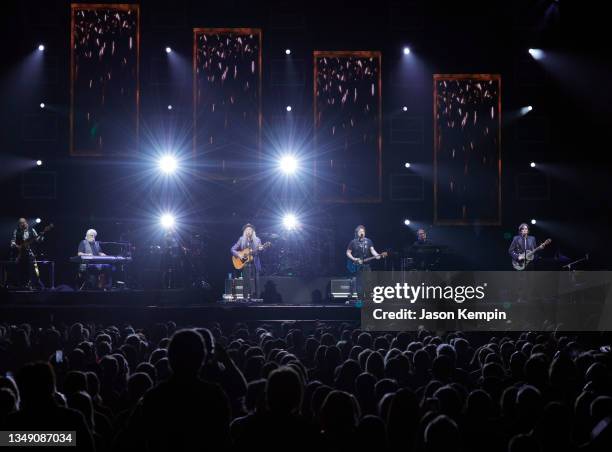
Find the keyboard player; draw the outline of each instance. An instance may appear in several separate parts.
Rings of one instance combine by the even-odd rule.
[[[112,285],[112,266],[108,264],[79,264],[79,279],[83,281],[80,287],[82,289],[86,287],[92,289],[98,289],[109,290]],[[100,243],[96,240],[97,236],[97,232],[94,228],[86,231],[85,239],[80,242],[77,255],[80,256],[106,256],[101,247]]]

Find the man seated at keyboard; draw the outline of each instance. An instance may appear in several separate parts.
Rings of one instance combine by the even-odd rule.
[[[112,284],[112,266],[108,264],[80,264],[79,269],[79,279],[83,281],[80,287],[81,290],[86,287],[92,289],[100,289],[107,290],[111,288]],[[93,229],[89,229],[86,233],[85,239],[80,242],[78,249],[78,256],[106,256],[102,250],[100,244],[96,239],[97,235],[97,231]]]

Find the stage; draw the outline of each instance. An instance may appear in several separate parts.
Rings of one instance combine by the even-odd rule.
[[[266,303],[219,301],[208,301],[208,294],[202,291],[174,290],[146,291],[141,290],[128,290],[108,292],[89,291],[73,292],[50,291],[34,292],[5,292],[1,293],[0,318],[4,322],[18,323],[27,322],[36,325],[43,325],[53,322],[60,322],[131,323],[147,325],[157,322],[174,321],[181,325],[201,325],[213,322],[229,325],[237,322],[288,321],[310,322],[321,321],[343,321],[358,322],[360,318],[360,310],[353,305],[342,302],[313,304],[307,302],[300,304],[278,303],[272,304]]]

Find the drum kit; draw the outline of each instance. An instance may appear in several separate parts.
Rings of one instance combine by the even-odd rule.
[[[258,235],[262,240],[271,242],[272,246],[262,256],[262,274],[269,276],[309,276],[314,274],[317,270],[321,270],[319,263],[313,261],[315,256],[321,256],[319,243],[311,239],[302,237],[296,238],[295,234],[289,231],[284,232],[263,232]]]
[[[184,239],[179,239],[174,233],[169,231],[158,241],[150,243],[144,246],[144,251],[141,255],[142,264],[141,285],[158,287],[164,289],[205,288],[210,287],[203,277],[204,271],[203,259],[205,252],[205,239],[199,234],[194,234]]]

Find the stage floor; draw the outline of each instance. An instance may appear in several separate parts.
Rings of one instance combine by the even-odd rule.
[[[294,304],[273,304],[219,301],[215,302],[207,301],[206,293],[199,291],[173,290],[153,291],[130,290],[131,291],[107,292],[88,291],[74,292],[45,291],[41,292],[4,292],[0,294],[0,322],[25,322],[39,324],[63,322],[70,323],[75,321],[109,323],[117,322],[121,323],[132,322],[136,325],[144,325],[157,322],[174,321],[181,325],[200,325],[212,322],[219,322],[225,325],[238,322],[285,321],[341,321],[358,322],[360,318],[360,310],[352,304],[345,304],[344,302],[319,304],[306,303]]]

